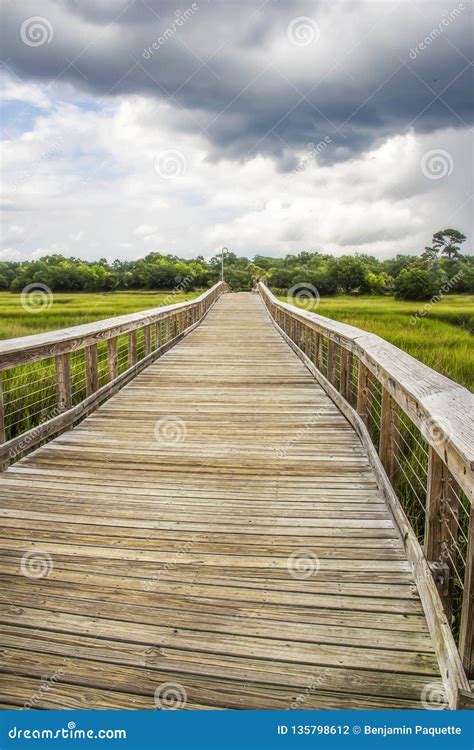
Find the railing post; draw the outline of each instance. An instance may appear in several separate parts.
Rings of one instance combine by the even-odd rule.
[[[357,400],[357,404],[356,408],[357,412],[364,422],[367,423],[368,414],[367,410],[369,382],[369,370],[359,359],[358,364],[358,377]]]
[[[323,364],[323,342],[324,338],[322,333],[318,332],[317,348],[316,359],[316,365],[319,371],[322,372]]]
[[[144,326],[144,356],[147,356],[151,351],[151,325],[148,325]]]
[[[0,446],[6,442],[6,427],[5,423],[4,400],[2,378],[2,373],[0,370]],[[2,458],[0,461],[0,472],[4,471],[8,468],[9,464],[9,460]]]
[[[456,492],[451,491],[451,478],[448,469],[434,448],[430,447],[429,454],[426,507],[424,542],[424,551],[431,568],[446,613],[450,618],[452,609],[452,603],[454,563],[456,552],[458,501]],[[447,513],[447,504],[451,505],[451,514]]]
[[[4,410],[4,406],[3,385],[2,373],[0,370],[0,444],[6,442],[5,414]]]
[[[161,320],[159,320],[155,323],[156,329],[156,347],[154,348],[158,349],[161,345]]]
[[[460,653],[468,678],[474,678],[474,506],[470,505],[470,511],[468,533],[468,540],[466,554],[466,565],[460,627],[459,648]]]
[[[107,340],[107,359],[108,381],[113,381],[117,376],[117,355],[118,341],[117,337],[114,337]]]
[[[84,354],[85,358],[86,380],[86,395],[88,396],[98,390],[98,360],[97,345],[93,343],[92,345],[85,347]]]
[[[340,377],[340,392],[346,401],[350,400],[351,373],[352,369],[352,353],[346,348],[341,346],[341,354]]]
[[[335,357],[336,347],[335,343],[332,339],[328,338],[328,343],[327,366],[327,378],[331,384],[335,385],[336,366]]]
[[[137,331],[133,330],[129,332],[128,339],[128,363],[129,367],[137,363]]]
[[[58,407],[62,410],[70,408],[72,404],[71,387],[70,358],[70,353],[68,352],[62,354],[56,355],[55,361],[56,369],[56,391]]]
[[[397,404],[389,392],[384,388],[382,388],[382,394],[380,426],[379,455],[387,475],[393,485],[395,484],[397,464],[397,456],[399,444],[395,433],[399,423],[399,409]]]

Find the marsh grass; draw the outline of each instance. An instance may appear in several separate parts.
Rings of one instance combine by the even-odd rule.
[[[388,297],[337,297],[321,299],[318,305],[313,305],[312,311],[330,318],[359,327],[380,336],[436,370],[471,389],[474,384],[474,353],[472,336],[474,325],[474,298],[466,295],[448,296],[428,308],[423,316],[424,304],[400,302]],[[429,446],[408,416],[401,412],[397,435],[398,452],[395,491],[421,545],[424,541],[429,451]],[[454,634],[458,635],[463,594],[470,507],[465,494],[456,487],[457,503],[457,538],[447,545],[440,562],[445,562],[450,566],[453,606],[450,616]],[[367,426],[374,445],[378,447],[380,435],[381,383],[370,377]],[[323,347],[323,374],[327,364],[327,343]],[[353,373],[352,380],[354,387],[357,379]]]
[[[311,311],[339,321],[353,325],[380,336],[436,370],[471,389],[474,390],[474,349],[473,345],[474,319],[474,297],[469,295],[450,295],[431,305],[425,316],[416,315],[424,309],[425,303],[415,302],[403,302],[387,296],[373,297],[342,296],[321,298],[319,305],[313,305]]]
[[[38,312],[31,312],[22,307],[20,294],[0,293],[0,338],[4,339],[34,334],[60,329],[192,299],[201,293],[197,291],[188,293],[178,292],[120,292],[103,294],[81,293],[55,293],[51,307],[42,309]],[[57,414],[55,367],[54,358],[44,360],[4,371],[2,375],[5,409],[5,425],[7,439],[11,439],[45,422]],[[86,396],[85,362],[83,349],[71,354],[71,385],[73,405],[81,402]],[[98,346],[98,376],[99,388],[107,382],[107,342],[100,342]],[[128,366],[128,346],[127,335],[121,335],[118,341],[118,374],[124,372]],[[144,332],[139,330],[137,338],[137,355],[140,360],[144,350]]]

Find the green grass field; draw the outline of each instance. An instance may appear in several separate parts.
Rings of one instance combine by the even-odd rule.
[[[454,295],[445,297],[440,301],[431,305],[425,316],[419,317],[413,322],[413,316],[423,309],[425,303],[396,301],[393,297],[361,297],[343,296],[322,298],[317,306],[313,306],[311,310],[327,317],[353,325],[378,335],[412,355],[429,366],[471,389],[474,389],[474,350],[472,334],[474,330],[474,297],[467,295]]]
[[[107,318],[180,302],[195,298],[201,292],[161,292],[136,291],[132,292],[88,293],[54,293],[51,306],[48,299],[42,308],[40,300],[35,308],[35,300],[26,301],[28,305],[37,312],[30,311],[22,306],[21,295],[4,292],[0,292],[0,339],[18,337],[72,326]]]

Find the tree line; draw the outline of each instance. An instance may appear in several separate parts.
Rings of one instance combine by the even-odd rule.
[[[457,230],[447,229],[434,233],[432,243],[420,256],[399,254],[394,259],[382,260],[365,254],[336,257],[318,252],[304,252],[279,258],[255,255],[252,261],[228,251],[225,255],[225,279],[234,290],[249,290],[261,279],[276,292],[285,293],[300,285],[314,287],[321,296],[344,294],[393,294],[400,299],[422,300],[431,298],[437,294],[474,292],[474,256],[461,254],[461,245],[467,238]],[[110,264],[105,258],[92,262],[56,254],[43,257],[37,260],[20,262],[0,262],[0,289],[20,292],[29,284],[43,283],[53,291],[171,290],[191,291],[209,287],[220,277],[220,254],[207,261],[201,256],[187,260],[175,256],[151,252],[146,257],[131,261],[116,260]]]

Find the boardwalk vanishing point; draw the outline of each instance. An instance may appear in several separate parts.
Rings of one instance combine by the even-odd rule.
[[[0,474],[1,556],[0,701],[3,708],[192,709],[289,709],[431,708],[430,701],[444,701],[446,708],[473,706],[468,678],[472,644],[472,588],[462,603],[460,643],[456,641],[443,590],[400,506],[397,511],[388,466],[395,453],[391,432],[381,428],[381,454],[367,443],[367,415],[362,413],[368,397],[361,384],[370,366],[344,347],[343,334],[350,338],[350,327],[328,321],[325,341],[320,317],[293,307],[296,329],[284,323],[292,306],[279,302],[261,285],[260,293],[215,294],[211,302],[173,306],[178,327],[162,342],[166,311],[144,320],[141,372],[137,352],[138,315],[111,336],[98,323],[79,327],[85,339],[60,332],[31,337],[22,346],[1,342],[0,368],[27,367],[44,356],[56,360],[57,395],[66,405],[62,413],[51,415],[38,448],[11,463],[12,450],[22,451],[21,436],[4,435],[4,471]],[[461,477],[465,436],[465,432],[447,458],[463,503],[473,476]],[[84,356],[87,392],[74,404],[69,359],[78,350]],[[120,336],[132,338],[125,375],[120,375],[112,343]],[[100,380],[100,346],[107,347],[110,394]],[[429,446],[431,484],[442,460],[435,446]],[[396,393],[389,402],[382,391],[381,409],[394,409]],[[310,362],[325,366],[327,375],[316,378]],[[463,550],[469,568],[473,546]],[[443,530],[432,523],[435,542]],[[429,485],[427,506],[436,499]],[[462,581],[473,586],[467,570]],[[388,423],[396,423],[395,409]]]

